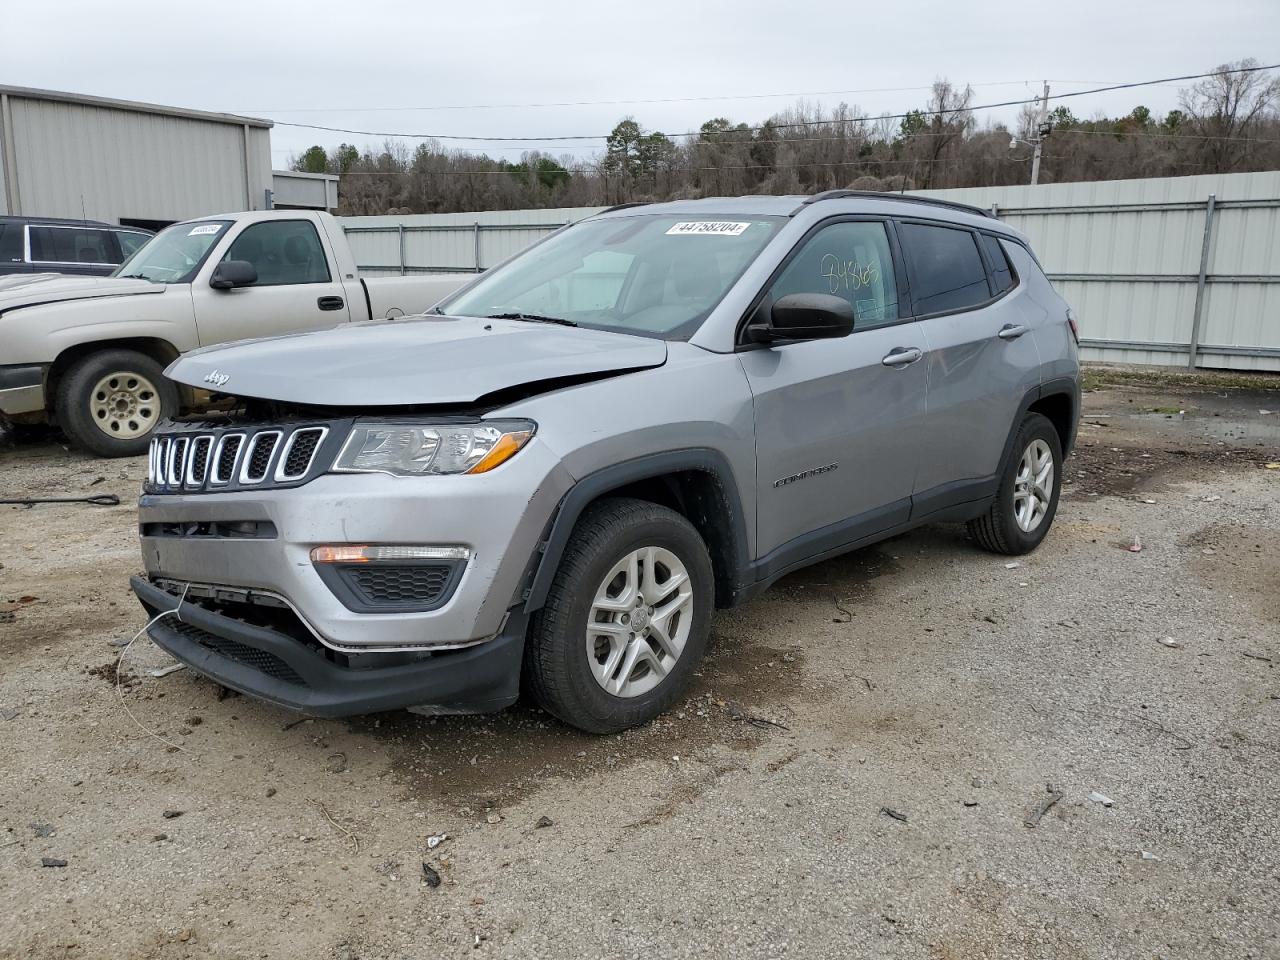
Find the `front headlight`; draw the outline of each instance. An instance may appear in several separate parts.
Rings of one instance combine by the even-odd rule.
[[[416,476],[484,473],[507,461],[521,449],[535,433],[536,425],[528,420],[495,420],[472,423],[449,424],[362,423],[353,427],[332,468],[334,472],[386,473],[398,476]]]

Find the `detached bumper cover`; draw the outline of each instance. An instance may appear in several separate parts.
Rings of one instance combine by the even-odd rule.
[[[513,613],[502,633],[491,640],[461,650],[443,651],[409,663],[392,655],[360,655],[372,666],[352,667],[337,664],[316,650],[285,634],[212,612],[194,603],[183,604],[180,615],[165,616],[147,630],[156,644],[197,672],[232,689],[312,716],[343,717],[428,705],[441,708],[442,712],[492,712],[510,705],[517,698],[526,618]],[[174,607],[176,598],[136,575],[129,583],[150,616]],[[388,665],[376,666],[380,658]]]

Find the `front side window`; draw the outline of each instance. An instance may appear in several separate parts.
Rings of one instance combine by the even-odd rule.
[[[184,283],[190,281],[212,248],[228,228],[230,221],[206,221],[174,224],[156,235],[139,248],[114,272],[113,276],[137,278],[163,283]]]
[[[29,231],[32,262],[96,264],[118,264],[121,259],[107,231],[103,229],[31,226]]]
[[[136,232],[126,231],[119,231],[116,235],[124,257],[127,258],[133,254],[151,238],[151,235]]]
[[[885,225],[875,221],[837,222],[822,228],[805,242],[771,287],[770,296],[773,302],[786,295],[797,293],[817,293],[833,295],[849,301],[854,311],[854,331],[895,323],[899,318],[896,277]]]
[[[984,265],[972,232],[964,229],[903,222],[899,228],[917,314],[929,314],[965,309],[991,299]]]
[[[23,258],[23,227],[21,223],[0,223],[0,263],[11,262],[21,262]]]
[[[776,231],[781,218],[752,216],[709,217],[645,214],[634,216],[589,220],[574,225],[535,246],[505,266],[488,273],[473,286],[441,304],[438,313],[483,317],[508,315],[561,320],[582,326],[667,339],[686,339],[693,334]]]
[[[235,239],[222,259],[247,261],[254,266],[258,274],[257,286],[291,285],[329,282],[330,276],[326,257],[315,228],[309,221],[301,220],[262,221],[249,226]]]

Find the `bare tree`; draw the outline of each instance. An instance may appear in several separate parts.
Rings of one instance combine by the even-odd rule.
[[[1208,172],[1220,173],[1238,170],[1250,152],[1249,138],[1255,137],[1262,126],[1274,124],[1277,102],[1280,98],[1280,79],[1271,78],[1264,72],[1228,72],[1235,70],[1250,70],[1258,67],[1257,61],[1251,58],[1219,66],[1213,76],[1203,79],[1181,93],[1180,102],[1189,119],[1187,125],[1192,136],[1203,138],[1198,150]]]

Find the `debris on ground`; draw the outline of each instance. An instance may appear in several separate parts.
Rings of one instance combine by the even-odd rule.
[[[554,822],[547,816],[543,815],[535,822],[534,829],[541,829],[548,828],[554,825]]]
[[[1111,798],[1097,791],[1091,791],[1089,795],[1089,799],[1094,802],[1102,804],[1105,807],[1111,807],[1114,802]]]
[[[426,841],[427,848],[431,850],[437,847],[448,838],[448,833],[442,833],[433,836],[429,836]]]
[[[162,678],[176,672],[186,668],[185,663],[175,663],[168,666],[160,668],[155,668],[147,670],[147,675],[153,678]]]
[[[16,709],[0,707],[0,720],[7,721],[15,719],[20,713],[20,711]]]
[[[326,771],[333,774],[339,774],[347,771],[347,759],[344,753],[338,752],[328,756],[326,766]]]
[[[1162,638],[1158,638],[1158,642],[1165,647],[1172,649],[1179,649],[1183,646],[1180,642],[1171,637],[1164,637]]]
[[[893,819],[904,823],[908,822],[908,817],[904,814],[886,806],[882,806],[879,811],[880,814],[883,814]]]
[[[162,814],[163,819],[175,819],[182,816],[185,811],[171,809],[169,810],[165,810]]]
[[[1055,789],[1051,784],[1046,784],[1047,795],[1024,820],[1024,824],[1030,828],[1036,827],[1044,815],[1057,803],[1064,797],[1063,792]]]
[[[1015,569],[1021,566],[1020,562],[1014,561],[1005,564],[1004,568],[1008,570]]]
[[[56,833],[51,824],[32,823],[30,825],[35,837],[40,838],[46,838],[51,837]]]
[[[1160,861],[1160,857],[1148,851],[1142,850],[1140,854],[1142,860]]]
[[[748,713],[742,704],[736,701],[720,701],[730,718],[735,721],[746,722],[758,727],[766,727],[771,726],[786,730],[790,730],[788,726],[780,722]]]
[[[422,864],[422,869],[424,882],[431,888],[435,888],[440,886],[442,881],[439,873],[424,861]]]
[[[45,857],[41,857],[41,866],[48,868],[63,868],[68,865],[68,861],[64,859]]]
[[[1135,535],[1132,542],[1128,548],[1129,552],[1138,553],[1142,551],[1143,547],[1139,536]]]
[[[486,816],[486,822],[490,824],[497,824],[501,822],[503,818],[498,811],[489,811]]]

